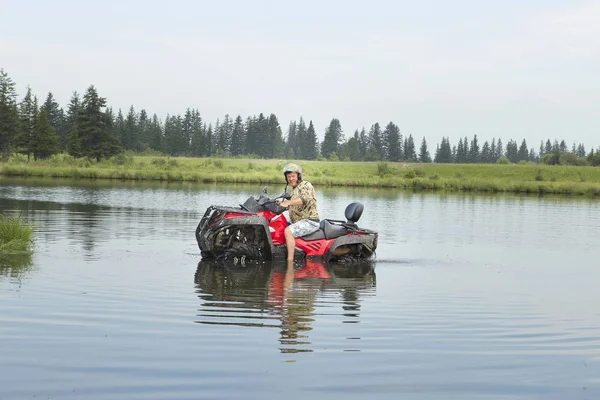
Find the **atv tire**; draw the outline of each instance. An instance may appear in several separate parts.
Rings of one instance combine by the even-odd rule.
[[[238,263],[245,263],[251,261],[256,262],[260,262],[264,261],[264,255],[262,250],[254,246],[247,244],[237,242],[232,245],[232,247],[226,250],[216,258],[220,261],[228,261]]]

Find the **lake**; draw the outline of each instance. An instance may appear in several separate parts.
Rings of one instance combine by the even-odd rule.
[[[257,186],[20,179],[0,178],[0,210],[9,215],[23,215],[36,227],[34,251],[31,256],[0,257],[0,399],[259,399],[298,398],[359,399],[371,398],[450,399],[596,399],[600,397],[600,255],[600,201],[582,199],[425,193],[419,194],[381,189],[317,188],[321,218],[342,219],[345,205],[358,200],[366,207],[358,225],[379,231],[379,245],[374,262],[349,267],[311,263],[297,266],[295,280],[285,295],[281,285],[285,267],[276,263],[217,266],[202,262],[193,232],[208,205],[237,205],[263,189]],[[269,186],[271,195],[280,194],[284,187]]]

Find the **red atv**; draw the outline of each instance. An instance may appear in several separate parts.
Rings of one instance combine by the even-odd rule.
[[[209,206],[197,227],[195,234],[203,259],[225,261],[225,260],[256,261],[285,260],[287,255],[285,243],[284,230],[289,223],[284,207],[279,206],[279,201],[291,195],[285,193],[271,200],[265,194],[257,198],[252,196],[238,207]],[[295,260],[302,260],[306,258],[316,258],[326,261],[344,262],[368,259],[372,257],[377,247],[378,232],[358,227],[356,223],[361,216],[364,208],[361,203],[355,202],[347,206],[345,212],[346,221],[327,219],[320,220],[320,230],[296,239]]]

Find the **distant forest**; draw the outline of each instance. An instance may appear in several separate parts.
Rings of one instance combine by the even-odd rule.
[[[183,115],[167,115],[163,122],[155,113],[151,117],[145,109],[136,110],[132,104],[125,116],[121,109],[114,111],[93,85],[82,96],[74,91],[67,107],[61,108],[50,91],[41,105],[29,86],[21,101],[17,96],[14,81],[0,68],[0,153],[4,159],[16,152],[35,160],[48,158],[55,154],[62,153],[99,160],[127,151],[142,153],[156,152],[175,156],[307,159],[323,159],[347,161],[391,161],[451,163],[514,163],[527,162],[569,165],[600,165],[600,149],[587,151],[583,143],[573,143],[571,149],[564,140],[543,140],[537,149],[522,139],[520,143],[511,139],[505,145],[500,138],[481,144],[477,136],[460,138],[457,144],[453,144],[444,136],[432,151],[424,138],[417,144],[412,135],[404,136],[397,125],[391,121],[384,127],[378,123],[373,124],[368,131],[363,128],[344,136],[340,120],[333,118],[325,130],[323,142],[319,142],[313,123],[302,118],[290,122],[284,135],[276,114],[260,114],[246,117],[226,115],[213,123],[203,120],[198,109],[187,109]]]

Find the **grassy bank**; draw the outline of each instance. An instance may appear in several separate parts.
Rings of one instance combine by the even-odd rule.
[[[600,168],[571,166],[554,166],[531,164],[508,165],[486,164],[433,164],[372,162],[295,161],[305,168],[305,179],[317,186],[348,186],[398,188],[417,191],[426,190],[528,193],[600,196]],[[48,160],[28,163],[23,156],[15,156],[0,165],[0,174],[6,176],[60,177],[82,179],[103,179],[181,181],[211,183],[242,183],[279,184],[283,182],[282,170],[287,160],[226,159],[206,158],[182,158],[122,155],[99,162],[62,155],[54,156]]]
[[[16,217],[11,217],[0,214],[0,254],[7,253],[12,253],[25,252],[29,251],[32,243],[33,228],[26,223],[22,218]]]

